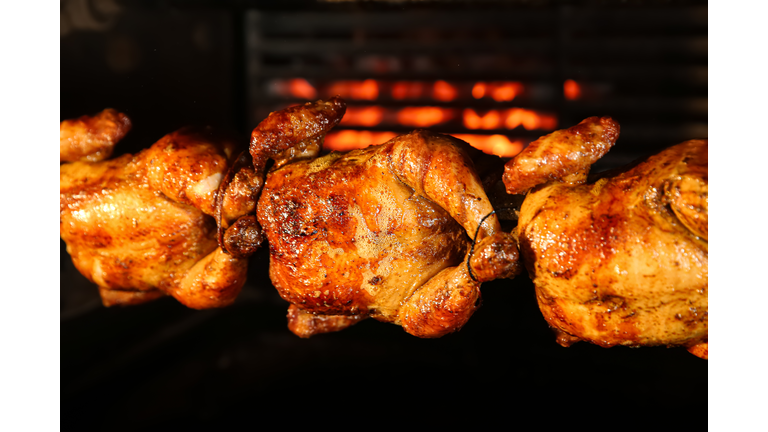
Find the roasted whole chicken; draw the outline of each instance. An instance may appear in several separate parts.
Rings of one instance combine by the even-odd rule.
[[[233,302],[245,282],[248,251],[238,247],[238,239],[246,238],[249,246],[256,247],[260,241],[258,233],[253,230],[256,196],[249,187],[248,169],[233,171],[238,165],[231,156],[236,155],[234,142],[206,128],[184,128],[165,136],[149,148],[135,155],[127,154],[108,161],[114,146],[132,126],[128,117],[109,108],[93,117],[86,116],[61,123],[60,161],[64,162],[60,167],[60,234],[77,269],[97,286],[105,306],[138,304],[170,294],[188,307],[199,309],[225,306]],[[233,247],[229,251],[219,247],[219,238]],[[220,188],[226,178],[226,187]]]
[[[468,157],[459,149],[463,142],[449,136],[419,130],[396,138],[384,144],[346,153],[334,152],[318,158],[325,134],[342,119],[346,106],[339,97],[274,112],[253,130],[250,148],[255,173],[264,172],[270,160],[275,161],[266,177],[257,209],[257,218],[269,243],[271,280],[283,298],[289,302],[289,328],[300,337],[340,330],[368,317],[402,326],[408,333],[420,337],[439,337],[462,328],[481,302],[481,282],[513,276],[521,271],[516,243],[510,234],[501,232],[499,222]]]
[[[683,346],[699,357],[708,358],[708,157],[707,140],[693,140],[676,145],[631,166],[587,178],[589,167],[609,150],[619,136],[619,125],[609,117],[592,117],[569,129],[557,131],[534,142],[506,165],[503,180],[509,194],[528,193],[520,210],[517,232],[520,250],[527,269],[535,284],[538,303],[545,318],[558,334],[558,342],[565,347],[582,339],[604,347],[619,345],[636,346]]]

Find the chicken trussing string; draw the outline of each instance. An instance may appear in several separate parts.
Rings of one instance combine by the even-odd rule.
[[[340,330],[367,318],[397,324],[418,337],[439,337],[460,329],[480,305],[482,282],[519,275],[524,264],[535,285],[540,309],[564,347],[582,339],[602,346],[683,346],[699,357],[707,358],[707,140],[686,141],[629,167],[588,177],[590,166],[612,147],[619,136],[619,124],[607,117],[591,117],[573,127],[539,138],[506,164],[503,179],[508,194],[525,194],[517,227],[505,234],[488,197],[460,140],[421,129],[365,149],[319,156],[324,137],[343,117],[346,103],[338,97],[273,112],[253,130],[249,151],[238,154],[233,140],[205,128],[185,128],[164,137],[145,151],[108,160],[114,146],[130,128],[128,117],[113,110],[61,123],[61,177],[61,235],[77,269],[98,286],[104,305],[138,304],[169,294],[193,309],[231,305],[244,284],[248,259],[266,240],[269,246],[271,281],[289,305],[289,329],[301,337]]]

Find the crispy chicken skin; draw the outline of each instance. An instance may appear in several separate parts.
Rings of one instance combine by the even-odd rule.
[[[127,154],[111,160],[92,162],[89,155],[81,155],[80,160],[60,165],[60,234],[75,265],[81,273],[98,286],[104,306],[138,304],[170,294],[187,306],[198,309],[225,306],[233,302],[246,279],[247,259],[235,257],[221,249],[217,242],[216,199],[222,178],[226,175],[235,146],[231,140],[215,135],[209,128],[185,128],[165,136],[149,148],[134,155]],[[61,126],[71,131],[66,142],[62,139],[62,162],[93,142],[92,129],[72,129],[65,120]],[[114,134],[106,138],[102,134],[102,146],[91,146],[92,151],[102,154],[107,146],[111,148],[121,135],[113,129],[102,128],[103,134]],[[124,115],[108,110],[93,118],[126,118]],[[91,122],[84,117],[75,121],[77,125]],[[233,194],[232,190],[224,188],[222,194]],[[231,214],[238,209],[228,209]]]
[[[591,165],[607,153],[618,138],[620,128],[618,123],[609,117],[591,117],[568,129],[556,131],[531,143],[519,154],[505,165],[503,180],[509,194],[518,194],[525,193],[534,186],[549,181],[559,180],[565,183],[579,184],[584,182]]]
[[[292,304],[288,308],[288,326],[290,331],[303,338],[307,338],[314,335],[339,331],[357,323],[361,320],[368,318],[364,315],[324,315],[307,312]]]
[[[503,277],[512,277],[521,270],[516,245],[511,235],[501,232],[497,218],[493,214],[478,228],[480,220],[493,210],[473,169],[472,163],[458,147],[459,141],[449,136],[420,131],[397,137],[384,144],[346,153],[333,153],[315,159],[325,135],[343,116],[345,105],[341,99],[334,98],[273,113],[254,130],[250,149],[256,170],[261,171],[269,158],[275,159],[274,168],[269,172],[257,209],[257,216],[270,244],[270,277],[282,297],[290,303],[289,328],[299,336],[308,337],[314,334],[340,330],[367,317],[401,325],[408,333],[421,337],[439,337],[460,329],[479,306],[481,282]],[[471,262],[472,275],[466,264],[470,243],[477,233],[477,241]],[[502,251],[494,260],[488,261],[489,248]]]
[[[94,116],[83,116],[77,119],[63,121],[60,125],[60,162],[67,162],[84,161],[95,162],[109,158],[112,153],[114,146],[131,128],[131,122],[127,116],[112,109],[106,109]]]
[[[558,334],[558,342],[565,347],[582,339],[604,347],[619,345],[638,346],[666,345],[687,347],[696,355],[707,359],[708,288],[707,197],[708,171],[707,140],[692,140],[669,148],[635,165],[599,175],[583,183],[550,182],[537,186],[528,193],[521,208],[517,234],[525,265],[535,285],[538,303],[545,318]],[[538,141],[546,146],[544,154],[578,152],[586,158],[584,164],[574,163],[578,170],[594,161],[591,156],[603,150],[583,149],[579,136],[583,136],[584,122],[577,127],[557,132]],[[513,172],[521,163],[512,159],[507,166],[511,175],[504,178],[508,190],[525,190],[535,186]],[[617,136],[598,133],[592,145],[601,148],[610,147]],[[585,120],[598,129],[596,118]],[[613,124],[604,118],[599,120],[600,125]]]

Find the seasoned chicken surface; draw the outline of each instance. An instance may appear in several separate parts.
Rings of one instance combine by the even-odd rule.
[[[571,128],[554,132],[531,143],[520,153],[505,165],[503,179],[508,194],[518,194],[525,193],[534,186],[545,182],[558,180],[565,183],[579,184],[585,181],[591,165],[607,153],[615,142],[619,134],[619,125],[609,117],[598,118],[592,117]]]
[[[518,228],[519,245],[526,267],[535,284],[539,306],[548,323],[559,332],[558,342],[565,347],[582,339],[606,347],[617,345],[639,346],[676,345],[687,347],[697,356],[707,358],[708,316],[708,217],[708,157],[706,140],[692,140],[669,148],[633,166],[599,175],[585,183],[547,182],[550,176],[531,170],[522,175],[516,171],[522,163],[516,158],[508,163],[504,180],[508,190],[517,191],[532,188],[521,207]],[[594,160],[592,155],[612,146],[618,135],[618,125],[610,119],[593,117],[572,128],[544,137],[519,156],[530,160],[532,152],[584,155],[586,166]],[[538,176],[544,183],[538,186],[523,179]],[[577,170],[583,170],[577,159],[569,156]],[[586,134],[593,143],[582,148]]]
[[[231,199],[243,194],[229,188],[218,194],[221,181],[228,173],[230,156],[235,149],[232,141],[216,135],[208,128],[185,128],[165,136],[152,146],[135,155],[126,154],[115,159],[94,162],[94,155],[112,154],[112,148],[125,132],[119,127],[106,127],[114,118],[130,125],[125,115],[107,109],[99,115],[61,123],[61,161],[74,161],[60,166],[60,234],[75,265],[81,273],[98,286],[105,306],[143,303],[170,294],[187,306],[198,309],[224,306],[232,303],[246,280],[247,259],[235,257],[220,248],[217,241],[216,198],[221,195],[229,206],[223,211],[232,219],[239,210],[243,217],[255,208],[255,194],[250,204]],[[83,127],[95,124],[100,127]]]
[[[125,114],[120,113],[113,109],[107,109],[94,116],[83,116],[77,119],[63,121],[60,125],[60,162],[72,162],[80,160],[94,162],[106,159],[111,156],[115,143],[121,139],[132,127],[130,120]]]
[[[403,326],[408,333],[421,337],[439,337],[461,328],[480,304],[480,283],[502,277],[512,277],[521,270],[514,237],[501,231],[495,214],[483,219],[493,211],[470,161],[460,149],[461,142],[449,136],[419,130],[367,149],[316,157],[326,132],[340,121],[346,107],[340,98],[285,109],[272,114],[254,130],[250,149],[256,171],[261,171],[270,157],[276,164],[268,174],[256,213],[270,247],[270,277],[282,297],[291,303],[288,327],[301,337],[342,329],[368,317]],[[468,253],[473,238],[477,240],[471,258]]]

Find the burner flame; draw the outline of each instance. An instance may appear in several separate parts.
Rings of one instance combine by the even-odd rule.
[[[417,99],[421,97],[426,87],[424,83],[418,82],[399,81],[394,83],[391,88],[391,94],[392,98],[397,100],[410,99]]]
[[[569,100],[575,100],[581,98],[581,88],[579,84],[573,80],[569,79],[564,82],[563,90],[565,98]]]
[[[476,111],[472,109],[464,109],[463,116],[464,126],[469,129],[498,129],[501,125],[501,120],[500,113],[496,110],[491,110],[483,116],[478,115]]]
[[[481,129],[488,130],[504,128],[509,129],[514,129],[522,125],[526,130],[545,129],[555,129],[557,125],[557,120],[555,116],[551,115],[538,113],[534,111],[520,108],[513,108],[506,110],[490,110],[485,114],[481,116],[474,109],[465,109],[463,112],[463,124],[468,129]]]
[[[328,150],[341,151],[347,151],[364,148],[372,145],[383,144],[398,135],[393,132],[378,132],[364,131],[343,130],[339,131],[334,131],[327,134],[323,147]]]
[[[273,94],[300,99],[311,100],[318,98],[318,92],[323,97],[339,96],[352,101],[376,101],[383,95],[394,100],[418,100],[431,99],[440,102],[450,102],[470,97],[478,99],[487,98],[497,102],[511,102],[526,91],[523,83],[511,81],[483,82],[479,81],[472,84],[451,83],[443,80],[431,81],[402,81],[392,82],[369,79],[361,81],[346,80],[329,82],[319,87],[319,91],[303,78],[273,80],[269,87]],[[425,128],[459,122],[468,130],[498,131],[503,129],[512,130],[521,127],[527,130],[555,130],[558,122],[556,115],[520,108],[494,109],[482,111],[471,108],[460,109],[455,107],[423,106],[388,107],[377,105],[360,106],[352,103],[339,125],[348,127],[379,128],[394,127]],[[386,131],[337,130],[327,134],[324,149],[346,151],[383,143],[397,136],[398,132]],[[486,153],[504,157],[511,157],[519,153],[526,144],[520,140],[513,140],[502,134],[485,135],[479,134],[453,134],[458,138]],[[567,80],[564,84],[564,95],[568,100],[581,97],[581,87],[574,80]]]
[[[503,135],[491,135],[455,134],[453,136],[467,142],[472,146],[488,154],[492,154],[501,157],[512,157],[521,152],[524,147],[524,143],[520,140],[512,141],[507,137]]]
[[[364,81],[336,81],[330,84],[326,89],[325,93],[329,96],[333,96],[337,95],[346,99],[359,100],[376,100],[379,96],[379,83],[373,79],[369,79]]]
[[[317,92],[315,88],[306,80],[302,78],[296,78],[290,80],[288,84],[288,90],[291,95],[298,98],[307,99],[313,99],[317,98]]]
[[[384,108],[377,106],[367,106],[365,107],[348,107],[345,114],[340,123],[341,125],[360,126],[372,127],[381,123],[384,117]]]
[[[439,101],[445,102],[449,102],[453,100],[457,97],[458,91],[456,87],[444,81],[441,80],[434,83],[432,94],[433,98]]]
[[[518,82],[508,82],[506,83],[497,83],[495,87],[490,90],[491,97],[495,100],[499,102],[508,101],[512,101],[517,95],[523,91],[523,85]]]
[[[323,147],[327,150],[340,151],[348,151],[356,149],[366,148],[371,145],[376,145],[384,143],[399,135],[391,131],[381,132],[359,131],[350,130],[331,131],[326,137]],[[454,134],[453,136],[466,142],[472,146],[488,154],[492,154],[501,157],[512,157],[519,153],[524,148],[524,144],[521,140],[511,141],[508,137],[501,135]]]
[[[524,87],[522,83],[518,82],[492,82],[494,83],[476,82],[472,89],[472,96],[476,99],[481,99],[488,96],[498,102],[512,101],[518,95],[524,92]]]
[[[437,107],[407,107],[400,110],[397,114],[397,122],[401,125],[415,127],[428,127],[449,121],[453,117],[450,110]]]

